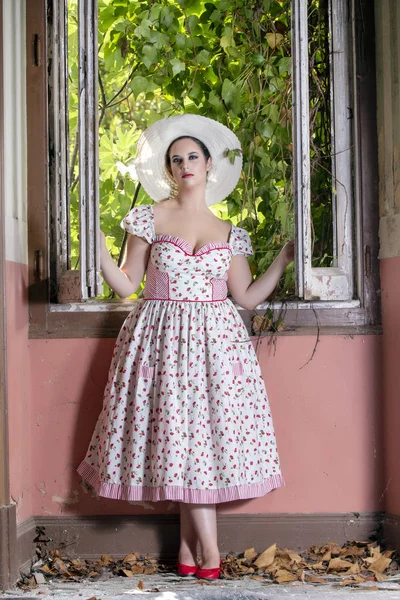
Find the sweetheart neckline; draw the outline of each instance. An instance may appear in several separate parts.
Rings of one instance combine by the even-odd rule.
[[[212,246],[212,249],[222,248],[226,248],[230,249],[231,245],[229,241],[227,242],[217,241],[204,244],[194,252],[194,248],[192,248],[189,242],[183,238],[169,234],[155,234],[156,241],[160,242],[165,241],[172,241],[170,240],[181,242],[177,244],[187,255],[194,256],[198,256],[201,251],[210,246]],[[186,246],[186,249],[190,249],[190,252],[186,252],[185,248],[182,246]],[[162,239],[167,238],[169,239]]]
[[[203,245],[195,251],[188,241],[183,238],[169,234],[155,234],[154,217],[154,209],[153,205],[148,205],[150,208],[151,218],[151,222],[153,231],[155,238],[168,237],[177,240],[184,243],[187,247],[192,250],[186,254],[193,256],[199,255],[197,254],[206,247],[211,245],[215,246],[216,244],[231,247],[230,241],[235,225],[231,223],[231,228],[228,237],[228,241],[224,242],[219,241],[213,242],[209,242]]]

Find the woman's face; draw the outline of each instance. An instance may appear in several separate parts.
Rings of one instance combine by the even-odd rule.
[[[178,186],[178,190],[191,188],[206,184],[207,173],[211,165],[211,159],[206,160],[202,149],[195,141],[189,138],[183,138],[176,141],[171,147],[169,153],[171,174]]]

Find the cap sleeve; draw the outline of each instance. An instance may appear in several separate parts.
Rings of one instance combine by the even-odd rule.
[[[243,255],[249,256],[253,254],[252,246],[249,235],[246,230],[240,228],[233,225],[232,228],[230,243],[232,248],[232,255],[242,254]]]
[[[130,210],[121,222],[121,227],[131,234],[144,238],[150,245],[154,240],[155,235],[153,214],[151,205],[141,205]]]

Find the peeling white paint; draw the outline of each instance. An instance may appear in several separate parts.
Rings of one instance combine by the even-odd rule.
[[[380,259],[400,256],[400,213],[381,217],[379,226],[380,248],[379,257]]]
[[[46,483],[44,481],[40,481],[38,485],[36,485],[37,489],[39,490],[42,495],[46,495],[47,493],[46,487]]]
[[[77,490],[72,490],[73,498],[63,498],[57,495],[53,495],[52,497],[52,501],[60,504],[73,505],[79,503],[79,491]]]
[[[146,510],[155,510],[155,509],[154,505],[146,502],[128,502],[128,504],[142,507]]]

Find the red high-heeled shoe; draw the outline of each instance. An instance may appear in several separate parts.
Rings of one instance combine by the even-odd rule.
[[[198,568],[195,564],[195,566],[191,566],[187,565],[177,562],[177,569],[178,575],[183,577],[194,576],[197,574]]]
[[[216,568],[208,569],[204,569],[200,567],[197,569],[196,576],[198,579],[215,580],[220,578],[222,565],[222,559],[220,562],[220,566]]]

